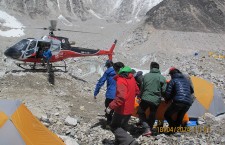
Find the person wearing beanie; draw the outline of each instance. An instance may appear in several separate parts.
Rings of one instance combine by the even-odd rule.
[[[104,84],[106,81],[107,83],[107,89],[105,95],[106,99],[105,100],[105,107],[107,108],[112,101],[114,100],[116,92],[116,80],[115,82],[114,77],[116,74],[113,67],[113,62],[111,60],[107,60],[105,64],[105,66],[107,69],[104,73],[103,75],[98,81],[95,88],[94,93],[94,99],[97,99],[97,96],[101,88]],[[109,126],[112,120],[112,118],[113,110],[108,114],[106,113],[105,115],[107,120],[105,128],[106,127],[108,129],[111,127]]]
[[[111,124],[111,129],[115,136],[115,144],[120,145],[138,145],[138,143],[132,136],[127,133],[127,128],[128,122],[131,117],[132,113],[134,112],[134,108],[135,98],[139,93],[139,89],[134,78],[132,72],[131,74],[132,70],[130,67],[126,66],[121,62],[118,62],[113,65],[115,71],[117,75],[113,78],[116,80],[116,96],[114,100],[110,103],[108,109],[107,107],[107,111],[109,114],[111,110],[114,110],[113,118]]]
[[[161,101],[161,97],[165,94],[166,86],[166,79],[165,77],[161,75],[161,73],[159,69],[159,64],[155,62],[151,62],[150,67],[150,72],[144,75],[143,81],[143,85],[141,91],[140,98],[141,96],[141,102],[139,106],[138,113],[142,125],[145,129],[144,133],[141,135],[145,136],[149,136],[152,135],[152,130],[155,120],[156,113],[159,105]],[[145,112],[147,108],[149,108],[150,106],[150,113],[148,121]]]
[[[194,92],[193,88],[191,84],[191,81],[181,73],[181,71],[175,68],[171,68],[169,73],[171,77],[171,80],[167,86],[165,98],[166,101],[168,101],[172,100],[172,104],[169,106],[164,115],[165,119],[168,121],[169,125],[169,127],[177,127],[181,125],[182,125],[182,121],[185,114],[189,109],[193,102],[193,97],[192,95]],[[177,119],[175,120],[172,119],[172,115],[174,114],[177,113]]]

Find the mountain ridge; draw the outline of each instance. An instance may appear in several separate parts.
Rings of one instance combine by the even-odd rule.
[[[187,1],[181,0],[165,0],[147,12],[146,16],[147,14],[146,24],[152,25],[157,29],[162,29],[180,31],[209,32],[225,32],[225,2],[221,0],[191,0]]]

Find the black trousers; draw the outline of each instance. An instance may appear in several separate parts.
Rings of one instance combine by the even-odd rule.
[[[139,106],[138,110],[138,114],[140,119],[142,123],[144,128],[148,128],[152,129],[155,121],[156,114],[158,107],[158,105],[156,105],[150,102],[142,100]],[[145,113],[145,112],[147,108],[149,108],[150,106],[150,114],[148,120]]]
[[[173,102],[168,108],[165,113],[164,116],[165,118],[168,122],[170,127],[177,127],[181,125],[182,125],[182,121],[185,114],[189,109],[190,107],[190,105],[185,104],[181,103],[177,103]],[[175,113],[177,113],[177,119],[175,120],[172,119],[172,115]]]
[[[105,115],[107,119],[107,124],[109,125],[110,124],[112,120],[112,116],[114,111],[112,110],[110,113],[110,114],[105,113]],[[113,100],[113,99],[106,98],[105,101],[105,107],[106,109],[109,105]]]
[[[121,115],[115,112],[113,115],[112,121],[111,124],[111,129],[115,136],[116,144],[121,145],[129,145],[135,142],[136,142],[134,138],[130,135],[128,134],[126,130],[127,130],[128,122],[131,116],[132,115]]]

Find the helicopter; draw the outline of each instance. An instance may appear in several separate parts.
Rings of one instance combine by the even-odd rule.
[[[109,50],[92,49],[72,46],[72,45],[76,44],[73,42],[69,42],[69,39],[65,37],[57,36],[54,35],[54,31],[68,31],[84,33],[91,33],[93,32],[76,31],[70,30],[56,29],[57,21],[55,20],[51,20],[50,23],[50,27],[46,28],[36,28],[39,29],[49,30],[49,35],[46,35],[39,39],[31,38],[29,38],[23,39],[14,45],[8,48],[3,54],[7,57],[23,63],[16,63],[16,65],[22,68],[27,70],[28,69],[36,70],[36,64],[42,64],[43,62],[43,56],[42,54],[44,50],[49,49],[51,50],[52,56],[47,64],[47,71],[53,67],[51,63],[62,61],[64,62],[64,66],[54,66],[57,67],[64,67],[66,72],[66,64],[65,59],[70,58],[77,57],[98,56],[103,55],[107,55],[110,61],[111,59],[112,61],[112,55],[115,53],[113,52],[117,42],[117,40],[116,39]],[[29,66],[29,68],[27,68],[27,63]],[[46,65],[41,65],[44,66]]]

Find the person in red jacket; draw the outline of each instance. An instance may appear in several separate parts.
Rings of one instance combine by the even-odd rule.
[[[116,73],[117,74],[114,79],[116,80],[116,87],[117,85],[116,92],[116,96],[114,100],[109,104],[109,106],[106,110],[107,113],[110,113],[111,110],[114,110],[113,118],[111,124],[111,129],[115,136],[116,144],[121,145],[136,145],[138,144],[136,140],[130,135],[126,132],[126,128],[128,124],[128,122],[134,110],[135,97],[139,94],[139,89],[133,76],[131,68],[126,66],[121,62],[116,62],[113,66]]]

